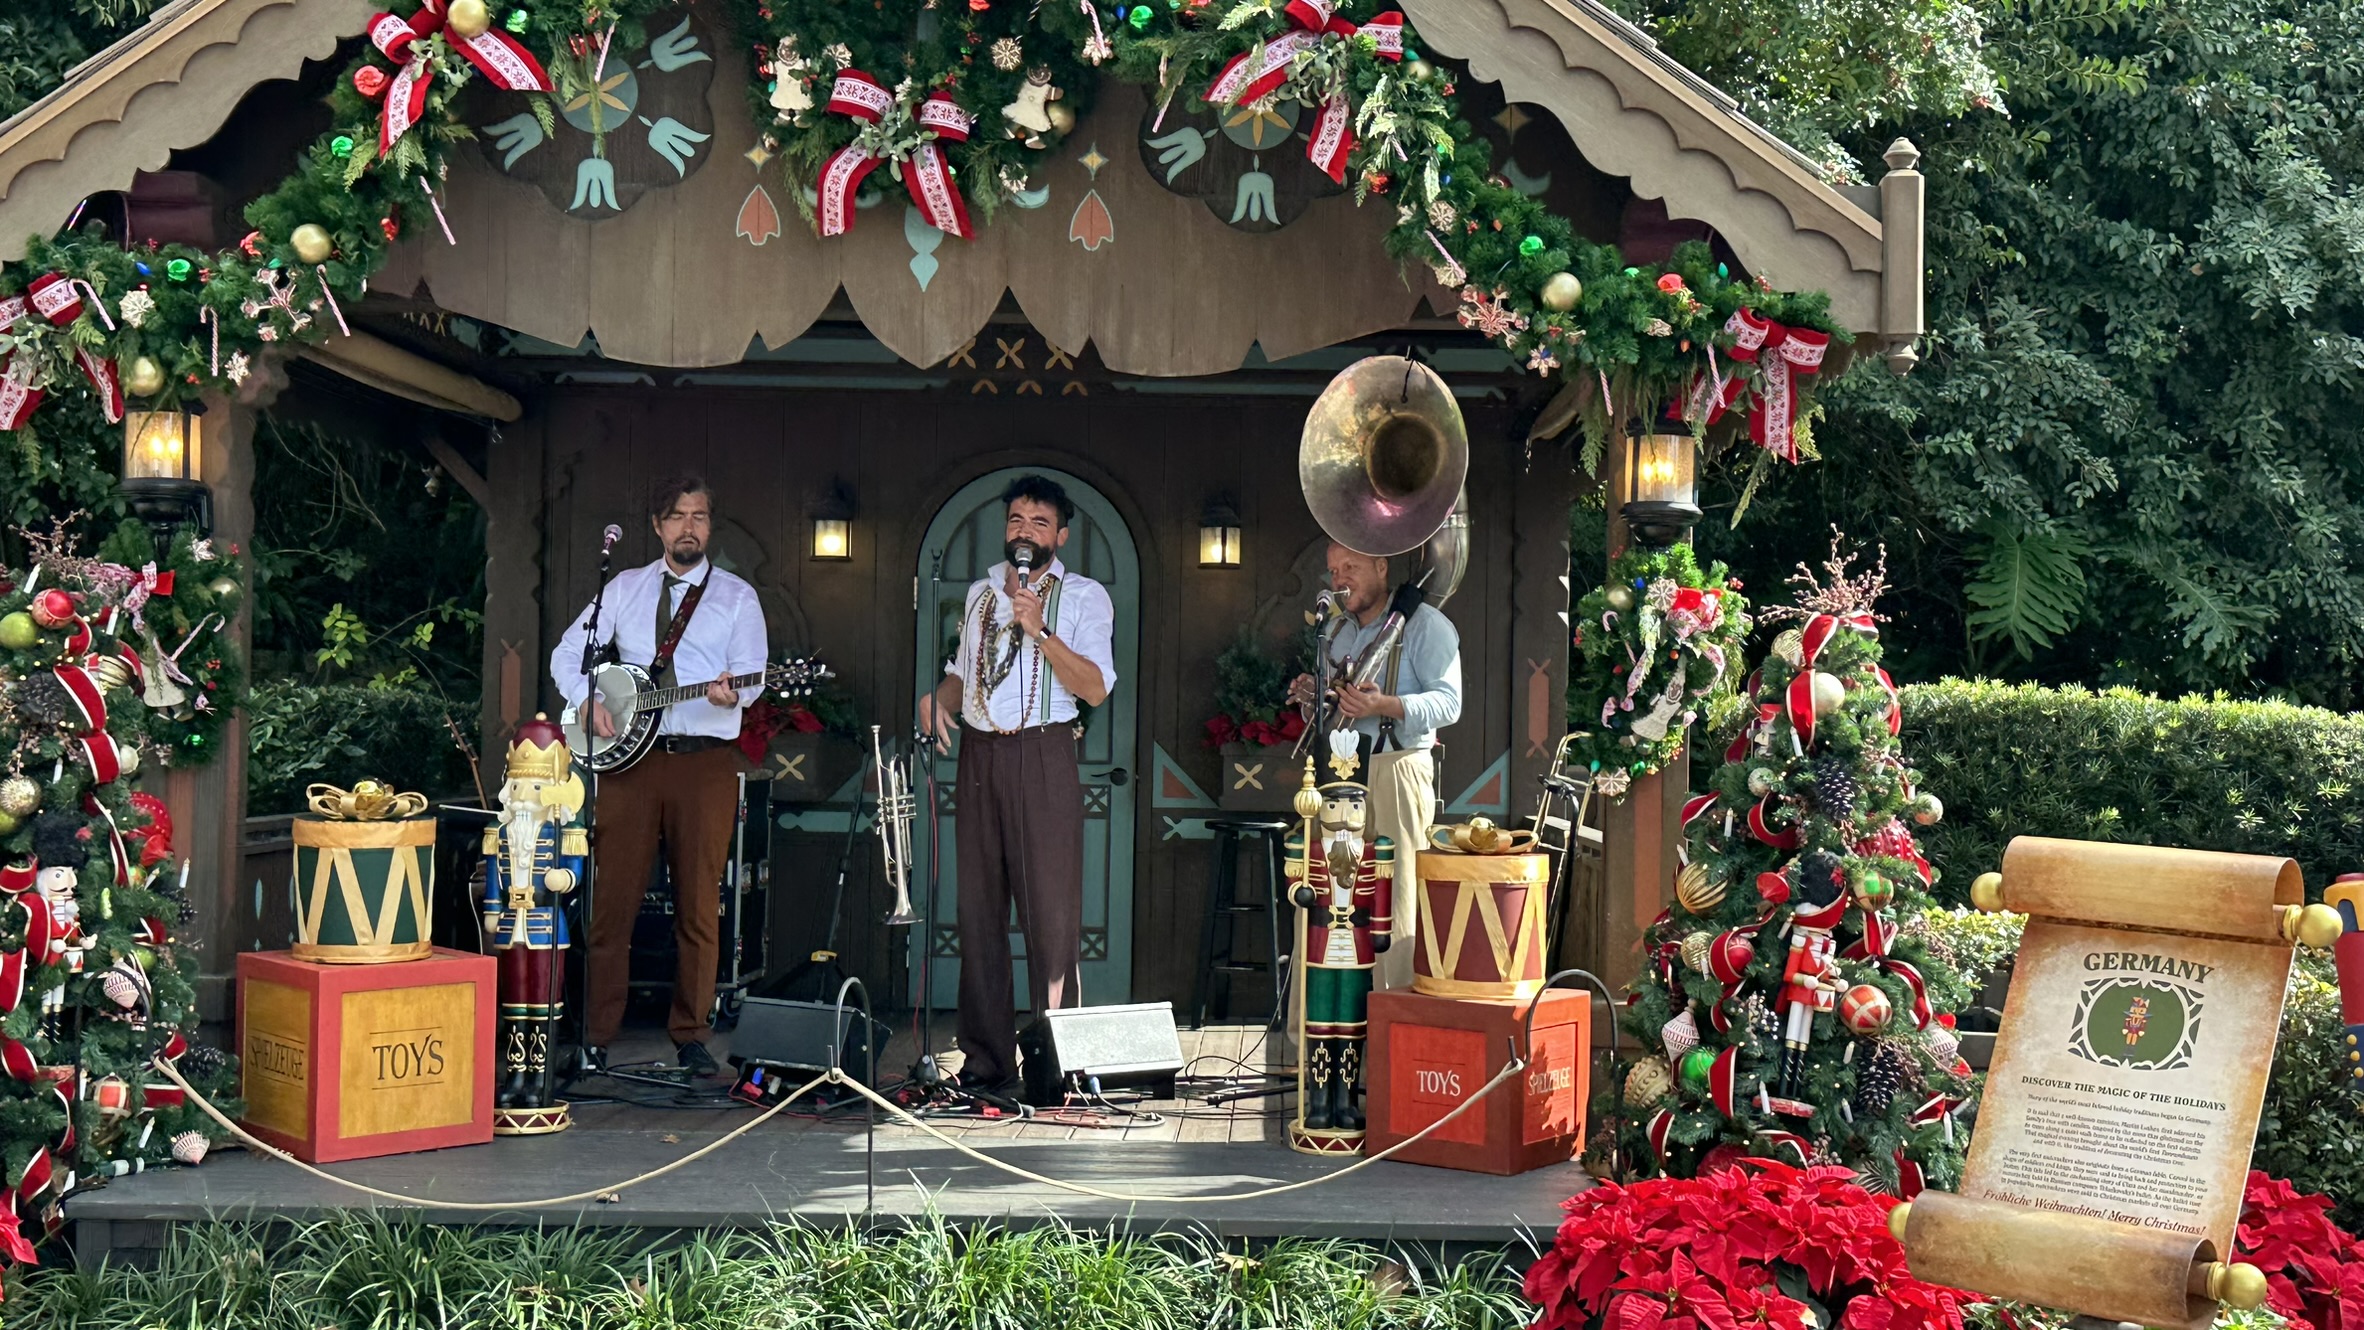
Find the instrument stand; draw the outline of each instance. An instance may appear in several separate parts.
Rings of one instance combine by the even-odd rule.
[[[574,894],[580,907],[579,945],[569,948],[580,956],[580,964],[570,969],[567,986],[574,1038],[556,1087],[561,1095],[576,1083],[601,1071],[592,1067],[587,1025],[591,959],[590,936],[599,871],[597,812],[601,774],[584,766],[585,801],[581,813],[592,853],[585,857],[583,880]],[[581,661],[585,707],[592,705],[591,680],[599,655],[599,626],[606,588],[611,578],[611,554],[603,544],[597,585],[586,620]],[[587,713],[584,725],[586,737],[592,734]]]
[[[1594,779],[1589,769],[1569,767],[1568,753],[1576,734],[1561,738],[1550,769],[1539,781],[1543,791],[1532,823],[1538,846],[1551,857],[1546,889],[1546,969],[1558,964],[1567,920],[1571,909],[1572,860],[1581,851],[1582,831],[1591,809]]]

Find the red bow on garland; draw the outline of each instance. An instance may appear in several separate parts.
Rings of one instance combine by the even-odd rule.
[[[937,141],[966,142],[973,122],[946,90],[938,89],[921,102],[913,117],[922,130],[932,131],[933,139],[924,139],[897,168],[924,219],[942,231],[968,240],[974,237],[962,194],[952,180],[949,165]],[[860,184],[886,158],[858,141],[835,152],[822,167],[819,189],[820,233],[826,237],[847,233],[855,222],[853,197]],[[880,124],[897,108],[894,94],[866,72],[849,68],[836,75],[826,110],[872,125]]]
[[[508,33],[492,28],[466,39],[448,31],[444,0],[429,0],[408,21],[383,11],[372,18],[368,30],[369,39],[387,59],[401,67],[387,87],[381,117],[381,157],[423,116],[433,70],[418,42],[442,31],[449,46],[459,52],[493,85],[510,91],[553,92],[555,87],[532,53]]]
[[[1377,58],[1399,63],[1403,57],[1403,13],[1388,10],[1360,26],[1334,16],[1337,0],[1289,0],[1284,10],[1297,28],[1259,48],[1233,58],[1220,72],[1203,96],[1210,105],[1231,106],[1256,102],[1278,90],[1286,80],[1291,63],[1299,53],[1314,49],[1326,33],[1351,39],[1362,33],[1374,38]],[[1342,89],[1325,100],[1307,144],[1306,157],[1336,183],[1344,183],[1347,159],[1356,141],[1351,125],[1351,107]]]
[[[1751,439],[1758,445],[1795,464],[1802,454],[1796,435],[1797,403],[1797,378],[1818,373],[1830,340],[1829,334],[1782,325],[1744,308],[1735,312],[1724,329],[1736,338],[1730,353],[1733,359],[1759,366],[1750,418]],[[1710,420],[1721,413],[1720,405],[1711,413]]]
[[[1802,631],[1800,668],[1789,684],[1785,700],[1788,714],[1801,743],[1811,745],[1816,721],[1812,692],[1812,680],[1819,653],[1841,626],[1871,637],[1878,636],[1877,624],[1869,613],[1858,613],[1843,617],[1819,613],[1808,620]],[[1900,713],[1891,710],[1891,731],[1901,727]]]
[[[25,295],[0,300],[0,333],[8,332],[29,313],[38,313],[61,329],[75,321],[86,307],[74,280],[55,273],[44,273],[30,280]],[[74,358],[98,397],[107,422],[120,423],[125,413],[124,395],[114,361],[85,347],[74,347]],[[34,386],[27,375],[8,374],[0,382],[0,429],[13,430],[23,426],[45,398],[44,391]],[[111,330],[114,325],[102,302],[92,293],[92,303]],[[14,358],[14,351],[0,359],[0,370],[5,370]]]

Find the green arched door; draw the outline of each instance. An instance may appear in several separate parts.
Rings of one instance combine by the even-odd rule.
[[[1043,474],[1063,484],[1078,510],[1061,557],[1071,570],[1105,584],[1115,607],[1114,658],[1119,682],[1104,705],[1087,714],[1087,728],[1079,753],[1085,800],[1082,967],[1083,1002],[1097,1006],[1130,1000],[1135,789],[1130,768],[1135,744],[1140,588],[1138,556],[1129,531],[1112,504],[1084,480],[1050,468],[1009,468],[983,475],[962,488],[935,514],[920,551],[917,680],[912,702],[940,681],[945,663],[957,649],[960,617],[969,585],[1001,558],[1005,512],[998,496],[1020,474]],[[945,1010],[957,1006],[958,974],[955,753],[933,757],[940,805],[938,818],[914,821],[914,864],[924,866],[938,837],[942,838],[941,881],[930,939],[924,925],[911,929],[912,996],[918,1001],[924,972],[933,1006]],[[1021,958],[1013,987],[1019,1004],[1028,1001],[1022,943],[1013,926],[1013,948]],[[925,868],[915,874],[914,891],[925,890]]]

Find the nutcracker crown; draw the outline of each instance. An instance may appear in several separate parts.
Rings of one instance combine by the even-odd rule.
[[[537,780],[555,784],[567,778],[571,765],[572,757],[562,731],[540,712],[533,720],[519,727],[509,749],[506,764],[506,775],[509,780]]]

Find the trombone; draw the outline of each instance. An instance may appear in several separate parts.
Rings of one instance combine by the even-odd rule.
[[[917,808],[911,785],[907,758],[899,752],[891,759],[885,754],[880,726],[872,725],[874,774],[878,797],[876,821],[885,875],[896,896],[895,909],[885,922],[892,927],[919,923],[920,916],[913,911],[910,895],[910,827]]]

